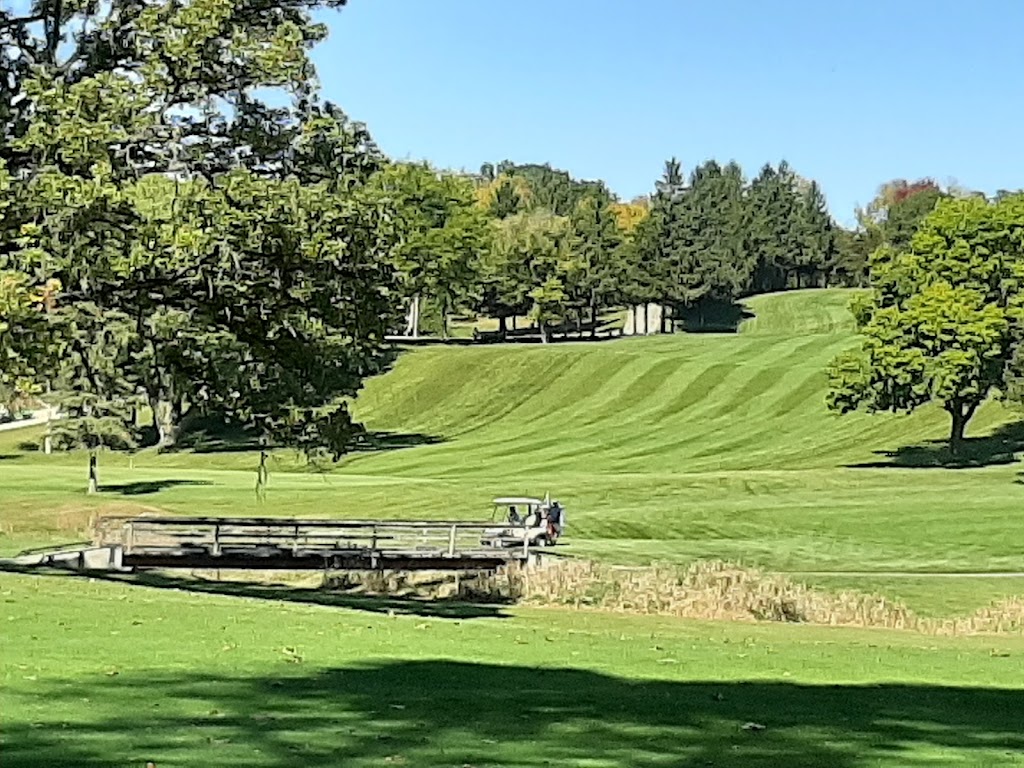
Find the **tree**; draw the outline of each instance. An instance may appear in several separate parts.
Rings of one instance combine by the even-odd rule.
[[[645,198],[638,198],[628,203],[617,202],[610,205],[611,212],[615,217],[620,232],[623,237],[630,237],[636,230],[639,225],[650,213],[650,201]]]
[[[836,226],[835,231],[835,256],[832,277],[834,283],[848,287],[862,287],[866,285],[868,277],[867,273],[869,256],[879,245],[877,241],[872,241],[869,233],[859,228],[853,230]]]
[[[940,200],[950,197],[932,179],[922,179],[912,182],[902,179],[896,179],[882,185],[875,197],[865,208],[857,211],[858,221],[863,230],[876,232],[876,239],[899,250],[908,248],[916,230],[925,217],[932,211]]]
[[[799,229],[798,246],[793,259],[797,278],[797,287],[815,287],[827,282],[827,278],[834,268],[837,253],[835,226],[828,211],[825,198],[816,182],[811,182],[801,197],[796,224]]]
[[[13,271],[0,271],[0,387],[7,395],[7,399],[15,399],[39,393],[39,382],[45,378],[45,370],[51,364],[52,352],[45,313],[59,290],[59,284],[53,280],[42,286],[33,286],[28,275]]]
[[[623,240],[615,213],[610,205],[594,197],[582,199],[577,205],[571,218],[573,233],[572,247],[577,265],[569,292],[580,313],[585,309],[589,315],[591,337],[596,336],[599,310],[621,297],[623,280],[623,263],[621,251]]]
[[[859,350],[839,356],[830,367],[829,407],[843,414],[861,407],[869,411],[911,411],[929,402],[938,402],[951,416],[949,447],[952,454],[960,454],[965,427],[991,391],[1003,389],[1007,363],[1015,340],[1021,333],[1024,304],[1021,288],[1024,277],[1024,195],[992,203],[976,198],[943,201],[924,220],[905,251],[885,245],[870,257],[871,295],[853,306],[857,325],[864,338]]]
[[[97,5],[45,4],[25,18],[5,10],[0,29],[7,51],[2,114],[6,128],[0,154],[12,169],[15,205],[0,234],[0,270],[27,276],[28,285],[60,284],[46,327],[62,366],[51,377],[70,413],[62,427],[68,440],[91,448],[137,443],[139,406],[151,405],[162,442],[168,445],[186,408],[214,408],[258,430],[267,442],[338,455],[355,431],[343,402],[387,360],[383,335],[390,320],[392,228],[386,203],[365,192],[365,183],[382,161],[366,130],[317,98],[307,48],[326,34],[309,16],[312,8],[343,2],[267,4],[236,0],[138,6],[126,0]],[[268,87],[291,96],[291,106],[272,109],[252,94]]]
[[[751,288],[753,294],[779,290],[785,286],[785,275],[779,265],[785,260],[784,245],[780,239],[785,212],[782,208],[783,187],[778,178],[778,174],[772,164],[765,164],[751,183],[747,193],[747,207],[748,211],[746,245],[755,262]]]
[[[483,170],[488,171],[482,177],[476,189],[476,196],[478,204],[492,216],[498,219],[503,219],[522,211],[528,208],[532,193],[526,180],[522,177],[515,177],[505,174],[494,176],[493,166],[485,165]]]
[[[442,336],[447,337],[447,316],[456,306],[469,300],[480,269],[480,260],[487,249],[490,231],[485,214],[476,203],[472,181],[466,177],[437,171],[426,164],[394,163],[374,177],[373,186],[395,207],[402,241],[395,252],[395,267],[401,279],[403,296],[412,302],[412,332],[418,336],[419,320],[418,306],[422,295],[431,296],[441,307]]]
[[[572,248],[572,226],[568,219],[542,210],[509,217],[498,223],[494,246],[504,264],[529,279],[523,286],[525,297],[529,304],[529,317],[537,324],[543,343],[548,341],[548,324],[564,316],[568,297],[568,286],[578,270]]]
[[[663,176],[656,183],[649,214],[639,222],[623,253],[625,263],[622,292],[624,297],[631,306],[643,308],[643,333],[648,332],[646,306],[652,302],[676,302],[686,279],[680,253],[689,246],[688,234],[684,232],[686,216],[685,180],[680,162],[675,157],[665,162]]]
[[[694,303],[700,305],[705,301],[721,304],[731,304],[747,290],[754,266],[746,248],[747,214],[744,197],[744,181],[741,168],[734,161],[723,168],[711,161],[695,170],[688,193],[692,197],[691,207],[694,212],[696,224],[690,258],[693,272],[698,275],[701,294]]]

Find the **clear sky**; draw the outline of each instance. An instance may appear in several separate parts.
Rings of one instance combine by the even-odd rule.
[[[788,160],[798,172],[821,183],[837,220],[849,224],[854,206],[868,202],[882,181],[927,176],[987,192],[1024,187],[1024,0],[450,0],[350,0],[345,10],[324,15],[332,34],[314,53],[326,97],[367,125],[385,152],[396,158],[426,159],[441,167],[475,169],[486,161],[548,162],[581,178],[602,178],[623,199],[651,191],[666,159],[677,155],[687,170],[707,158],[739,161],[749,177],[766,161]]]

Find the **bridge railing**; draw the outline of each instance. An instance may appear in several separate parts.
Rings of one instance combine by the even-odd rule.
[[[99,546],[120,545],[126,554],[180,551],[201,551],[215,556],[227,553],[249,552],[265,549],[296,554],[368,552],[395,555],[450,557],[495,550],[480,541],[487,531],[503,527],[503,523],[486,523],[459,521],[370,521],[298,520],[281,518],[134,517],[103,517],[94,524],[94,542]],[[524,536],[523,550],[529,549]]]

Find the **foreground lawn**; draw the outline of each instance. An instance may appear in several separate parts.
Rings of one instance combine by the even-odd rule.
[[[1021,713],[1024,709],[1024,638],[931,638],[905,633],[771,625],[707,624],[570,612],[486,609],[442,619],[437,606],[399,601],[355,603],[350,608],[206,595],[91,581],[81,577],[0,575],[0,764],[7,768],[62,765],[89,768],[114,765],[201,766],[496,766],[832,766],[1024,766]]]

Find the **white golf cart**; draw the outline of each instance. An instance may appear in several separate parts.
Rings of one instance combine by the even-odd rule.
[[[549,494],[543,499],[524,497],[501,497],[494,499],[494,506],[491,519],[495,520],[500,518],[504,520],[504,526],[486,530],[480,542],[486,546],[502,547],[527,546],[550,546],[555,544],[565,527],[565,509],[556,501],[551,501]]]

